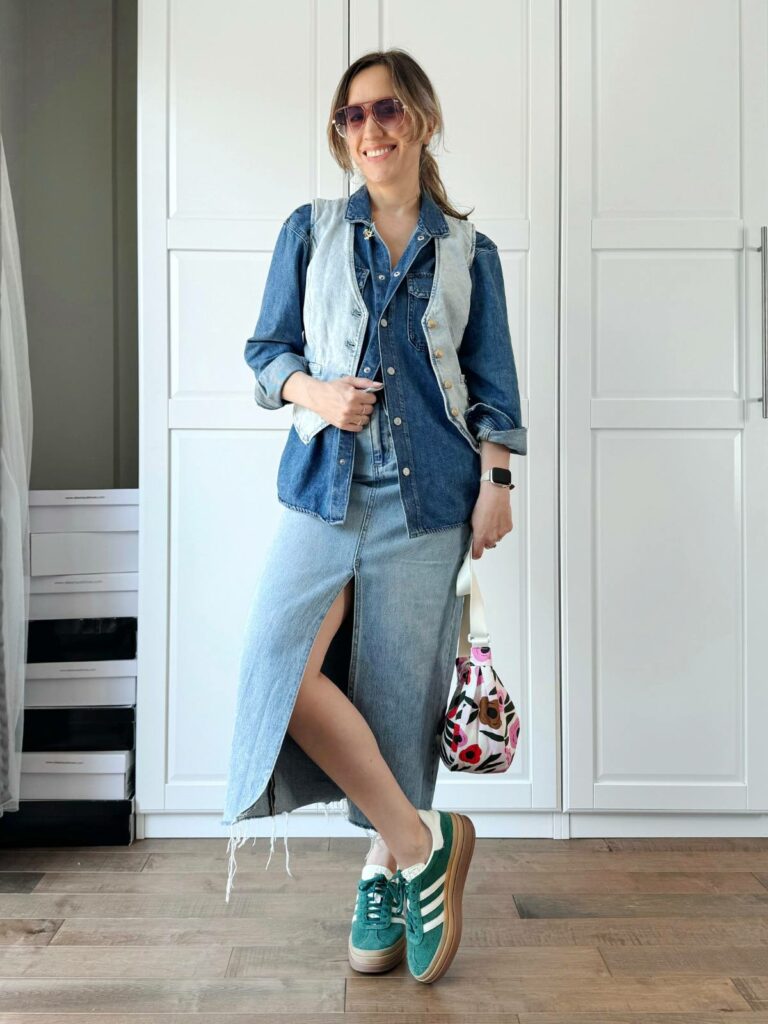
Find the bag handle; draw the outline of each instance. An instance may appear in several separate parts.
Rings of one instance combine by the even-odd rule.
[[[490,644],[490,638],[487,627],[483,597],[473,568],[472,549],[472,538],[457,577],[456,590],[457,597],[464,595],[464,599],[458,651],[458,656],[470,656],[470,646],[486,646]]]

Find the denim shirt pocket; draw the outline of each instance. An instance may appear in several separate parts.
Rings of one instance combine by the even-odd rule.
[[[357,283],[362,297],[363,295],[365,285],[370,272],[369,268],[363,267],[356,263],[355,266],[355,271]]]
[[[426,310],[433,286],[434,275],[430,274],[409,274],[407,278],[408,306],[408,327],[407,331],[409,340],[417,351],[423,351],[426,347],[426,340],[421,322]]]

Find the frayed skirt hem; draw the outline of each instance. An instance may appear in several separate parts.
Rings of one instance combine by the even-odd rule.
[[[237,869],[236,860],[236,852],[248,839],[252,839],[254,847],[258,836],[253,835],[254,823],[267,815],[237,819],[229,825],[229,838],[227,847],[228,863],[228,874],[226,886],[225,901],[229,903],[235,875]],[[345,799],[340,802],[336,801],[332,802],[333,812],[345,817],[352,824],[364,829],[370,837],[369,854],[378,835],[377,831],[348,818],[348,803]],[[287,832],[289,811],[283,811],[284,823],[285,868],[289,877],[295,877],[290,870]],[[264,868],[268,868],[274,850],[277,815],[272,815],[272,832],[269,855]],[[322,803],[327,822],[329,819],[329,803]],[[346,809],[338,804],[347,804]]]

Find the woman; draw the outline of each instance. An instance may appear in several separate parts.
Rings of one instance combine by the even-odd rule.
[[[509,455],[527,453],[500,264],[496,245],[450,205],[428,144],[443,122],[439,103],[424,71],[405,51],[393,49],[361,56],[343,75],[333,99],[327,137],[333,156],[345,171],[360,170],[365,183],[347,199],[316,200],[295,209],[283,224],[273,255],[256,332],[246,345],[246,360],[255,372],[255,401],[270,410],[293,402],[293,425],[281,457],[277,480],[282,516],[268,549],[247,624],[223,825],[231,826],[228,898],[235,868],[234,857],[249,820],[346,797],[349,821],[373,834],[359,886],[349,945],[349,961],[357,971],[386,971],[406,955],[413,977],[431,983],[446,971],[460,942],[462,890],[475,839],[469,817],[431,809],[463,600],[455,594],[457,574],[470,544],[476,559],[511,530]]]

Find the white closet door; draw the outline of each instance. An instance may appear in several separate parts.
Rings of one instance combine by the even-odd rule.
[[[139,7],[140,416],[141,500],[137,763],[138,811],[222,811],[243,630],[265,543],[277,522],[276,472],[290,420],[290,408],[270,413],[254,404],[252,372],[243,360],[245,343],[256,322],[272,249],[282,222],[292,209],[317,195],[337,195],[343,189],[343,176],[328,156],[323,129],[332,88],[346,65],[345,1],[331,0],[267,4],[230,0],[222,7],[209,0],[141,0]]]
[[[516,756],[507,772],[488,777],[453,773],[440,763],[434,805],[503,815],[484,824],[484,833],[510,834],[504,812],[515,811],[515,829],[529,835],[552,836],[551,816],[533,813],[522,819],[520,813],[558,808],[558,760],[556,439],[557,243],[558,175],[558,29],[556,0],[481,0],[470,5],[440,0],[364,0],[351,5],[350,61],[370,50],[399,45],[422,62],[441,100],[446,130],[436,153],[448,195],[498,246],[503,267],[512,341],[518,372],[523,424],[529,429],[527,456],[511,455],[513,529],[495,550],[486,552],[477,564],[477,574],[485,599],[496,669],[519,709],[522,725]]]
[[[765,0],[567,0],[564,6],[564,256],[562,336],[562,549],[564,553],[564,719],[566,746],[564,810],[763,811],[768,807],[768,758],[763,726],[768,719],[768,423],[761,411],[760,225],[768,223],[768,51],[768,21]]]

